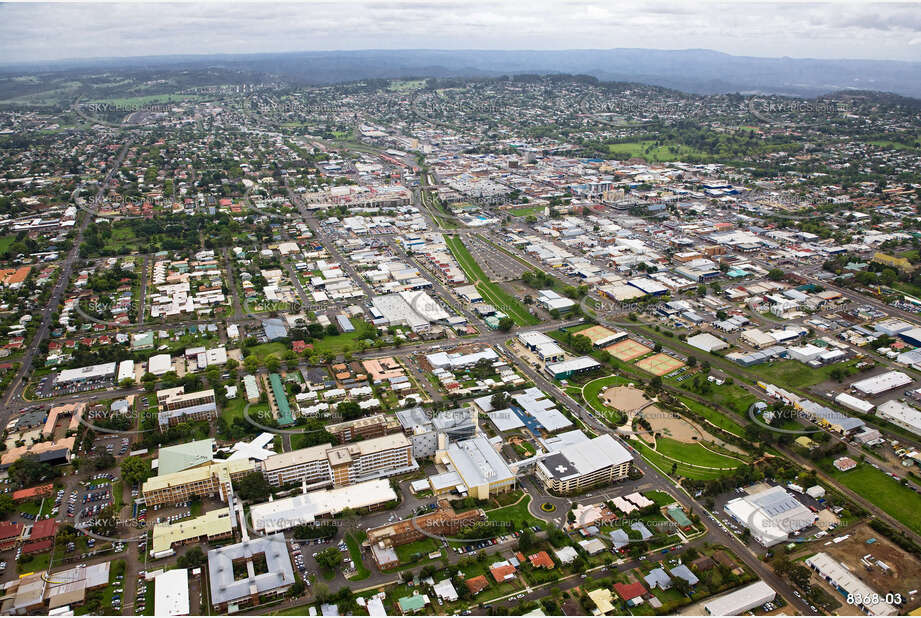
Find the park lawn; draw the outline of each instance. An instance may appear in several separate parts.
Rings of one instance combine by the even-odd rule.
[[[600,393],[604,387],[621,386],[629,384],[633,381],[618,375],[610,375],[590,382],[585,385],[582,392],[585,400],[594,410],[602,414],[609,415],[616,413],[617,417],[611,420],[616,425],[621,424],[624,420],[622,415],[616,410],[602,403],[600,399]]]
[[[708,450],[698,443],[685,443],[666,437],[658,437],[656,441],[656,450],[663,455],[693,465],[711,468],[734,468],[740,466],[742,462]]]
[[[643,493],[644,496],[659,506],[665,506],[670,505],[676,502],[675,498],[668,493],[656,490]]]
[[[113,224],[111,230],[111,235],[105,239],[104,249],[116,253],[125,253],[139,250],[143,241],[137,238],[132,227],[124,224]]]
[[[531,495],[524,495],[522,499],[515,504],[486,511],[487,520],[491,522],[506,522],[517,525],[523,522],[528,526],[536,526],[543,527],[544,522],[536,518],[529,512],[528,507],[531,500]]]
[[[0,237],[0,254],[5,253],[16,240],[16,237],[13,235],[9,235]]]
[[[908,144],[901,142],[889,140],[871,140],[866,143],[885,148],[900,150],[918,150],[919,146],[916,144]]]
[[[342,333],[332,336],[327,336],[311,342],[314,352],[321,355],[328,353],[336,355],[349,350],[353,351],[357,351],[360,334],[363,331],[361,322],[357,320],[352,323],[355,327],[355,331],[348,333]]]
[[[514,444],[514,449],[517,453],[523,457],[529,457],[535,454],[535,447],[528,442],[522,442]]]
[[[39,511],[40,506],[40,502],[31,501],[20,503],[17,507],[17,512],[27,513],[31,515],[37,515]]]
[[[840,472],[831,468],[829,475],[835,480],[863,497],[915,532],[921,535],[921,496],[881,471],[865,463],[860,463],[855,469],[845,472]]]
[[[364,532],[358,533],[348,532],[345,537],[346,543],[348,547],[351,559],[354,563],[356,568],[355,575],[349,579],[353,581],[362,580],[370,576],[370,572],[364,564],[362,558],[360,544],[366,535]]]
[[[542,213],[544,209],[542,207],[538,207],[524,207],[512,209],[508,212],[512,215],[518,217],[525,217],[531,215],[537,215]]]
[[[458,263],[483,297],[498,310],[505,313],[521,326],[526,326],[539,324],[540,320],[534,316],[515,298],[489,279],[474,259],[460,239],[446,236],[445,241]]]
[[[613,155],[627,158],[640,157],[650,161],[660,162],[665,161],[676,161],[689,156],[704,158],[712,158],[706,152],[677,143],[655,146],[655,140],[644,140],[613,144],[608,145],[609,152]]]
[[[143,96],[99,99],[91,102],[94,103],[106,103],[121,107],[149,105],[161,103],[166,103],[186,101],[193,101],[206,99],[203,95],[183,94],[157,94]]]
[[[113,502],[116,508],[120,510],[123,505],[122,497],[123,495],[123,484],[121,480],[116,480],[118,481],[113,482],[112,487]]]
[[[51,558],[51,551],[34,555],[20,560],[17,566],[17,572],[21,575],[47,569]]]
[[[403,545],[398,546],[395,548],[400,564],[408,564],[420,559],[427,559],[427,554],[441,549],[440,545],[435,539],[426,537],[417,541]]]
[[[689,398],[679,396],[678,398],[688,409],[704,418],[714,425],[729,432],[739,436],[743,435],[744,431],[743,427],[735,421],[717,410],[708,407]]]
[[[812,386],[831,379],[830,373],[836,369],[851,369],[857,361],[827,365],[820,368],[811,368],[795,360],[783,360],[753,366],[748,368],[749,371],[763,377],[768,381],[781,385],[785,388],[802,388]]]
[[[637,450],[638,450],[647,461],[657,467],[664,473],[668,475],[673,475],[671,473],[674,462],[664,457],[639,440],[633,440],[629,443]],[[713,480],[721,477],[728,473],[728,471],[711,470],[678,463],[675,472],[675,476],[682,476],[691,480]]]
[[[268,343],[259,344],[248,348],[248,355],[254,355],[264,361],[266,359],[271,356],[277,356],[280,360],[289,349],[284,343],[280,342],[266,342]]]
[[[242,395],[236,398],[228,401],[227,405],[221,410],[221,415],[228,425],[232,425],[235,418],[240,418],[245,420],[244,411],[248,402]],[[268,413],[270,406],[266,403],[255,403],[251,405],[248,413],[251,418],[258,418],[264,413]],[[257,431],[257,427],[253,427],[253,431]]]
[[[388,86],[388,90],[400,92],[405,91],[409,91],[421,89],[425,86],[425,80],[392,80]]]

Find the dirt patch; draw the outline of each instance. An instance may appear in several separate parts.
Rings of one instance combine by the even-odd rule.
[[[900,593],[907,602],[899,613],[904,614],[913,609],[921,606],[921,595],[917,594],[912,599],[908,595],[909,591],[921,589],[921,566],[915,557],[896,546],[883,536],[873,530],[865,523],[846,531],[851,537],[837,544],[832,542],[830,538],[810,544],[810,551],[798,555],[806,557],[818,552],[824,552],[845,565],[851,572],[879,594]],[[860,561],[865,555],[873,567],[869,571]],[[888,572],[875,563],[880,560],[890,568]],[[866,543],[871,539],[877,539],[872,543]]]
[[[630,386],[616,386],[610,387],[600,393],[600,398],[605,405],[620,411],[630,411],[635,410],[651,402],[645,395],[643,390]]]
[[[644,410],[643,415],[650,424],[654,433],[674,439],[680,442],[688,443],[713,440],[714,438],[692,423],[679,416],[674,416],[670,413],[661,411],[656,407],[651,407]]]

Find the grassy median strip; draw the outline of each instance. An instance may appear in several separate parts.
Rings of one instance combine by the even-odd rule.
[[[465,273],[486,301],[493,305],[496,309],[505,313],[517,324],[521,326],[537,325],[541,321],[531,314],[525,306],[495,283],[489,279],[459,238],[445,237],[446,244]]]

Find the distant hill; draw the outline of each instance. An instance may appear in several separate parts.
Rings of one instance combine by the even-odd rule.
[[[525,51],[433,50],[378,50],[111,58],[30,64],[0,65],[0,74],[92,68],[118,69],[141,68],[151,69],[216,67],[278,76],[288,81],[305,84],[324,84],[376,78],[439,77],[487,77],[523,73],[559,73],[591,75],[605,81],[629,81],[661,86],[699,94],[712,94],[729,92],[778,94],[810,97],[830,92],[853,90],[890,92],[909,97],[921,97],[921,62],[865,60],[833,60],[736,56],[708,50],[687,50],[612,49],[602,50]]]

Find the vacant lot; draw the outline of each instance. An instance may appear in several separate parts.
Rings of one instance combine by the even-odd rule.
[[[801,388],[815,385],[830,379],[830,373],[836,369],[850,369],[856,361],[845,363],[838,363],[818,368],[811,368],[795,360],[784,360],[749,367],[748,371],[763,377],[767,381],[772,382],[785,388]]]
[[[808,551],[798,553],[798,557],[807,557],[816,552],[821,551],[840,561],[876,592],[884,594],[890,591],[901,593],[907,600],[909,591],[921,588],[921,567],[916,558],[895,545],[886,538],[873,530],[865,523],[846,531],[851,537],[842,542],[825,545],[826,540],[808,544]],[[921,598],[907,604],[900,613],[904,614],[921,604]],[[875,566],[869,571],[861,563],[860,559],[868,554],[872,554],[872,559],[866,559]],[[891,568],[888,574],[875,564],[876,559],[881,561]],[[870,544],[866,542],[875,538]]]
[[[921,496],[886,474],[866,463],[860,463],[855,469],[845,472],[834,471],[829,475],[840,483],[863,497],[917,533],[921,534]]]

